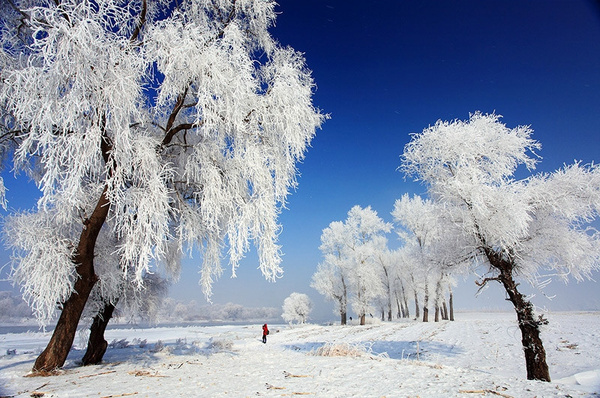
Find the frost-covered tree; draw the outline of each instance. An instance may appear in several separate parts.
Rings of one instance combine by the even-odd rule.
[[[37,264],[22,264],[31,271],[23,281],[35,308],[48,308],[58,302],[62,311],[50,343],[34,363],[34,370],[50,370],[62,366],[71,347],[79,319],[98,278],[94,260],[101,231],[118,242],[113,251],[118,261],[109,274],[128,276],[141,288],[144,275],[158,264],[177,264],[172,259],[198,247],[202,253],[201,286],[209,297],[213,280],[222,274],[221,250],[227,244],[232,274],[252,241],[258,248],[261,271],[269,280],[281,275],[280,249],[276,242],[278,232],[277,215],[291,187],[296,186],[296,162],[301,159],[324,116],[312,106],[313,81],[301,54],[278,44],[268,32],[275,20],[274,1],[228,0],[174,1],[126,0],[13,0],[0,7],[0,108],[2,112],[1,156],[12,155],[14,169],[33,177],[41,190],[38,211],[52,210],[56,224],[71,228],[74,220],[79,220],[74,244],[49,241],[42,249],[61,261],[53,263],[49,255]],[[52,279],[50,284],[40,283],[39,277]]]
[[[347,248],[347,260],[351,269],[349,283],[351,293],[350,304],[359,317],[361,326],[365,324],[365,315],[374,312],[372,304],[374,300],[384,294],[384,287],[378,271],[377,255],[386,249],[385,245],[387,241],[379,238],[391,230],[391,224],[384,222],[370,206],[363,208],[355,205],[348,213],[348,217],[344,222],[347,228],[346,244]]]
[[[312,309],[312,303],[307,294],[293,292],[290,296],[285,299],[282,308],[283,309],[282,318],[287,322],[291,323],[295,321],[304,324],[308,319],[308,317]]]
[[[329,300],[334,301],[334,313],[340,316],[340,321],[341,325],[346,325],[347,321],[348,289],[348,284],[350,272],[350,265],[347,257],[346,232],[346,228],[343,222],[335,221],[322,231],[320,249],[324,257],[324,261],[318,265],[317,271],[312,275],[311,286]]]
[[[383,290],[380,299],[380,305],[382,312],[382,321],[386,319],[391,322],[393,318],[393,302],[396,295],[395,291],[397,276],[399,265],[397,261],[398,257],[395,252],[389,250],[386,236],[378,236],[376,239],[381,241],[374,246],[381,248],[374,253],[374,259],[382,286]]]
[[[429,304],[432,297],[435,311],[434,320],[439,321],[441,312],[444,319],[449,318],[448,309],[445,299],[446,292],[451,293],[451,285],[454,281],[450,274],[464,272],[459,266],[468,260],[468,254],[456,250],[455,231],[456,226],[446,217],[443,207],[439,207],[439,203],[416,195],[411,198],[407,193],[395,202],[392,214],[398,226],[397,231],[400,237],[405,243],[401,253],[403,260],[402,266],[404,270],[403,274],[409,277],[408,284],[413,287],[415,294],[415,303],[418,303],[417,290],[423,292],[423,321],[427,322],[429,318]],[[450,312],[453,313],[453,302],[450,296]],[[417,318],[420,312],[417,305]]]
[[[43,291],[46,286],[64,286],[59,279],[68,276],[57,275],[54,268],[70,269],[72,250],[77,244],[79,221],[74,218],[70,224],[58,222],[54,211],[43,209],[37,212],[24,212],[12,214],[5,219],[4,227],[5,241],[12,250],[12,280],[23,287],[23,295],[28,301],[34,311],[39,322],[44,325],[51,321],[56,309],[56,303],[48,303],[37,299],[36,292]],[[82,315],[83,320],[91,321],[88,348],[82,360],[83,365],[100,363],[107,347],[104,337],[104,332],[118,304],[121,313],[131,316],[151,317],[157,310],[168,289],[168,282],[157,274],[145,273],[141,284],[135,280],[135,274],[131,272],[118,272],[119,262],[114,250],[118,243],[110,234],[111,228],[103,228],[96,243],[94,264],[96,275],[98,279],[91,291]],[[55,292],[64,300],[68,298],[69,291]]]
[[[441,265],[437,256],[434,252],[435,246],[440,239],[441,229],[434,203],[428,199],[423,199],[417,195],[410,197],[406,194],[396,201],[392,213],[394,219],[402,228],[397,230],[401,238],[405,243],[404,256],[408,258],[403,266],[412,268],[410,273],[414,287],[423,290],[423,322],[429,322],[429,304],[432,287],[441,273]]]
[[[431,197],[443,207],[443,217],[449,218],[457,228],[450,236],[455,241],[445,247],[449,250],[453,247],[461,253],[448,257],[461,257],[466,253],[474,264],[486,267],[489,276],[481,282],[497,281],[504,287],[508,299],[514,306],[522,336],[528,379],[550,381],[545,351],[540,335],[540,325],[545,321],[535,317],[532,303],[518,288],[517,277],[533,282],[546,270],[567,280],[569,274],[578,280],[590,276],[591,271],[598,269],[600,257],[600,234],[589,224],[598,217],[600,209],[600,168],[595,165],[574,164],[548,174],[537,174],[523,180],[515,180],[514,173],[520,165],[532,170],[538,161],[535,152],[541,145],[531,138],[532,130],[527,126],[509,128],[501,122],[499,115],[475,113],[466,121],[438,122],[412,137],[402,156],[402,170],[426,184]]]
[[[366,313],[374,312],[372,306],[374,299],[385,294],[376,259],[376,255],[385,249],[386,240],[381,238],[383,234],[391,230],[391,224],[384,222],[371,207],[363,208],[357,205],[349,211],[347,219],[343,222],[338,221],[332,222],[328,228],[324,229],[321,239],[322,243],[320,247],[325,259],[313,276],[311,286],[340,306],[341,323],[345,325],[346,315],[346,305],[350,303],[364,325]]]

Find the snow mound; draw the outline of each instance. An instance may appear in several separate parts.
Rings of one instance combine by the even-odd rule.
[[[561,384],[579,386],[579,390],[584,390],[591,393],[596,393],[600,392],[600,369],[591,370],[577,373],[569,377],[564,378],[556,381]]]

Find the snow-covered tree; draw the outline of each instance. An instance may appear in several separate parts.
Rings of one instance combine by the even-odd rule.
[[[577,279],[589,277],[591,272],[599,268],[600,252],[600,234],[589,224],[598,217],[600,209],[600,168],[595,165],[574,164],[548,174],[537,174],[523,180],[515,180],[514,173],[520,165],[532,171],[538,159],[535,153],[540,147],[539,143],[531,138],[532,130],[529,126],[506,127],[495,114],[484,115],[478,112],[471,115],[468,121],[438,122],[412,137],[402,156],[402,168],[406,173],[425,183],[432,198],[440,204],[440,217],[447,217],[456,228],[448,237],[454,243],[446,245],[446,250],[456,249],[457,253],[446,258],[469,258],[471,263],[486,267],[489,276],[481,282],[498,281],[504,288],[508,298],[514,306],[522,336],[528,379],[551,381],[539,327],[544,321],[535,317],[532,303],[518,288],[517,277],[533,282],[546,270],[565,279],[570,275]]]
[[[293,292],[290,296],[285,299],[282,308],[283,309],[282,318],[287,322],[291,323],[295,321],[304,324],[308,319],[308,317],[312,309],[312,303],[307,294]]]
[[[347,303],[351,304],[354,310],[358,313],[362,324],[364,324],[366,314],[374,311],[372,306],[374,299],[385,294],[377,262],[376,255],[385,250],[387,241],[382,238],[383,234],[391,230],[391,224],[384,222],[371,207],[363,208],[357,205],[349,211],[347,219],[343,222],[336,221],[323,231],[321,249],[325,259],[313,276],[311,286],[340,306],[341,323],[345,325],[346,307]]]
[[[437,256],[433,251],[440,238],[441,230],[434,203],[428,199],[423,199],[417,195],[410,197],[406,194],[396,201],[392,213],[395,220],[402,228],[397,230],[405,245],[404,255],[408,257],[405,267],[412,267],[411,274],[416,289],[417,281],[419,287],[423,292],[423,322],[429,322],[429,301],[431,297],[431,289],[438,290],[440,288],[432,286],[441,279],[442,267]]]
[[[67,275],[56,275],[54,268],[64,263],[63,269],[70,270],[72,250],[76,245],[79,225],[79,221],[74,218],[70,224],[57,222],[57,218],[53,208],[36,212],[24,212],[13,214],[6,218],[4,228],[6,242],[12,250],[12,275],[13,281],[23,286],[23,295],[28,301],[34,311],[39,322],[44,325],[51,320],[56,310],[56,304],[37,299],[36,292],[43,291],[46,286],[65,286],[60,279],[71,277]],[[97,239],[94,262],[96,274],[98,279],[91,291],[82,315],[83,320],[91,322],[88,349],[82,360],[83,365],[100,363],[107,347],[104,337],[104,332],[118,304],[121,313],[130,316],[152,317],[157,310],[168,289],[168,281],[156,274],[144,273],[141,285],[136,279],[133,272],[119,273],[119,261],[113,249],[119,244],[110,233],[110,228],[103,228]],[[69,291],[65,291],[60,294],[61,300],[67,300]]]
[[[376,265],[376,270],[379,276],[382,286],[382,292],[379,298],[382,315],[382,321],[386,319],[390,322],[393,318],[393,303],[396,296],[395,289],[399,264],[397,262],[398,257],[395,252],[389,250],[386,236],[379,236],[376,238],[379,242],[374,245],[380,249],[374,253],[374,261]]]
[[[50,370],[63,365],[88,298],[98,279],[94,258],[102,229],[118,243],[113,251],[118,262],[109,273],[129,276],[141,288],[144,275],[156,265],[177,264],[172,259],[198,247],[202,253],[201,284],[206,295],[210,297],[212,282],[222,274],[221,250],[227,244],[232,274],[252,241],[258,248],[261,271],[269,280],[281,275],[277,217],[290,189],[296,185],[296,162],[302,158],[314,134],[325,118],[312,104],[313,81],[300,53],[279,45],[267,30],[275,22],[274,1],[228,0],[177,1],[81,0],[14,0],[0,7],[0,108],[2,112],[1,155],[11,154],[15,168],[34,178],[41,191],[37,212],[52,210],[55,224],[71,227],[79,219],[75,242],[50,242],[39,248],[61,260],[48,269],[51,260],[21,265],[31,270],[22,281],[36,308],[50,308],[53,303],[61,303],[61,315],[48,346],[35,362],[34,370]],[[41,283],[38,278],[52,278],[51,284]]]
[[[328,227],[324,229],[321,238],[321,242],[320,249],[324,257],[324,261],[318,265],[317,271],[312,275],[311,286],[329,300],[334,301],[334,313],[340,316],[341,325],[345,325],[347,321],[348,289],[348,284],[350,272],[350,265],[347,258],[346,232],[346,228],[343,222],[337,221],[333,221]]]

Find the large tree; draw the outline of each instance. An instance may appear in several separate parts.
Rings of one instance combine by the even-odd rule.
[[[196,247],[202,252],[201,286],[208,297],[214,280],[222,274],[221,251],[226,243],[233,274],[250,242],[257,244],[261,272],[271,280],[281,274],[277,216],[290,188],[296,185],[296,162],[301,159],[324,116],[312,106],[313,81],[301,54],[278,44],[268,32],[275,19],[275,2],[242,0],[163,1],[139,0],[14,0],[3,4],[0,34],[0,94],[3,154],[11,154],[15,169],[22,170],[34,178],[41,190],[38,211],[53,210],[57,223],[79,220],[79,234],[73,246],[65,245],[58,254],[64,260],[47,269],[55,278],[53,287],[38,283],[33,296],[60,302],[61,314],[50,342],[35,362],[34,370],[43,371],[62,366],[69,352],[82,311],[98,279],[94,258],[102,229],[119,243],[114,247],[118,262],[112,272],[130,275],[141,287],[144,274],[153,267]],[[36,272],[24,284],[36,283]]]
[[[533,170],[537,160],[535,153],[540,147],[539,143],[531,138],[532,130],[526,126],[508,128],[502,123],[499,115],[475,113],[466,121],[439,122],[414,135],[406,146],[402,158],[402,167],[405,172],[426,184],[430,195],[440,206],[439,216],[450,220],[455,229],[446,236],[453,243],[445,245],[446,250],[456,249],[455,255],[446,254],[447,258],[470,258],[472,264],[486,266],[489,275],[481,283],[497,281],[504,287],[508,300],[513,304],[521,332],[528,379],[551,381],[545,352],[540,335],[540,326],[544,321],[535,316],[532,302],[519,290],[518,277],[533,282],[545,269],[566,279],[570,275],[581,280],[599,267],[600,253],[600,234],[589,225],[598,216],[600,209],[600,169],[595,165],[583,165],[576,163],[549,174],[534,175],[519,181],[513,176],[520,165]]]

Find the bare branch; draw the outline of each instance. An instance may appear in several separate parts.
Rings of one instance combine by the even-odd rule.
[[[479,288],[477,291],[476,295],[478,295],[487,284],[488,282],[493,281],[501,282],[499,277],[487,277],[489,278],[485,278],[481,281],[477,281],[476,279],[475,284],[480,287]]]

